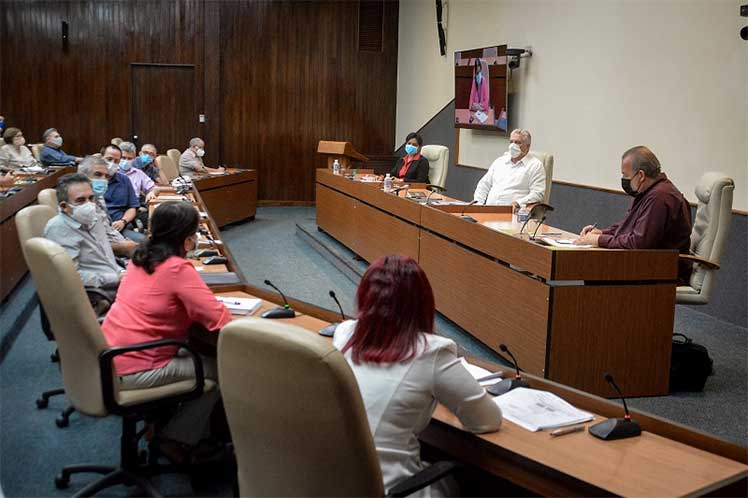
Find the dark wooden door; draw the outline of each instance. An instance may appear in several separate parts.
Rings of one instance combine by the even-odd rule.
[[[155,144],[160,153],[165,153],[167,149],[175,148],[181,151],[187,148],[190,139],[199,135],[200,126],[195,103],[195,66],[189,65],[131,64],[132,76],[132,102],[131,106],[132,116],[132,131],[130,139],[138,145],[149,143]]]

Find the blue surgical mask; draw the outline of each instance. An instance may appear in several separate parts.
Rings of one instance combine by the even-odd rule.
[[[126,171],[130,169],[131,168],[131,164],[130,161],[123,159],[122,159],[119,164],[119,169]]]
[[[414,155],[417,151],[418,148],[415,146],[411,144],[406,144],[405,147],[405,152],[409,155]]]
[[[152,156],[151,156],[148,154],[140,154],[140,157],[139,155],[142,164],[145,165],[146,165],[150,164],[153,160]]]
[[[478,73],[475,78],[477,85],[480,85],[482,81],[482,73]]]
[[[92,179],[91,181],[92,185],[92,189],[95,195],[100,196],[104,195],[108,188],[109,183],[107,179]]]

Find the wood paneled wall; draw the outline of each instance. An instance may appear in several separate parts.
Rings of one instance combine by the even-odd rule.
[[[64,134],[66,152],[80,154],[94,152],[113,136],[132,137],[132,63],[189,64],[195,67],[195,94],[181,96],[187,105],[206,115],[206,124],[199,123],[197,114],[189,127],[206,140],[206,162],[258,169],[260,200],[311,201],[314,197],[314,169],[322,164],[314,153],[318,139],[349,140],[363,153],[388,154],[394,149],[397,61],[398,2],[384,1],[382,52],[358,50],[358,1],[280,1],[276,0],[234,1],[191,0],[71,1],[0,1],[0,114],[5,115],[7,125],[21,127],[30,143],[38,141],[43,130],[54,125]],[[63,49],[61,21],[69,22],[69,42]],[[165,114],[162,126],[174,126]],[[140,136],[140,144],[150,141],[148,136]]]

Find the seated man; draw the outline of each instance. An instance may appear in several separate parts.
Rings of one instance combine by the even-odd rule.
[[[40,160],[44,166],[57,165],[71,165],[81,162],[82,158],[66,154],[61,148],[63,142],[63,138],[55,128],[49,128],[43,133],[42,137],[44,145],[40,155]]]
[[[113,301],[124,271],[117,263],[106,233],[106,227],[99,221],[96,209],[95,198],[90,181],[86,176],[77,173],[63,176],[58,182],[56,191],[60,212],[48,222],[42,236],[62,246],[71,256],[85,287],[95,289],[105,295],[109,301]]]
[[[202,158],[205,153],[204,149],[205,145],[203,140],[199,138],[194,138],[190,140],[189,147],[182,154],[179,161],[179,170],[182,175],[198,172],[206,173],[215,172],[223,172],[224,168],[210,168],[204,165]]]
[[[112,221],[112,226],[119,231],[127,238],[138,242],[144,238],[143,234],[134,231],[132,225],[137,215],[137,210],[141,204],[129,178],[118,171],[122,153],[119,147],[110,143],[102,148],[101,154],[108,166],[107,176],[108,180],[108,186],[104,195],[104,199],[107,211]]]
[[[143,171],[156,185],[163,186],[169,186],[170,183],[164,172],[161,171],[158,167],[155,160],[157,156],[157,148],[152,144],[144,144],[141,148],[139,155],[132,160],[132,166]]]
[[[493,162],[488,171],[479,181],[474,194],[474,200],[481,204],[496,205],[512,205],[516,207],[536,203],[543,202],[545,193],[545,171],[543,165],[536,157],[527,157],[531,144],[531,133],[527,130],[517,129],[511,132],[508,151]]]
[[[123,141],[119,146],[122,156],[119,162],[119,172],[127,176],[131,182],[136,195],[144,197],[146,202],[150,200],[156,194],[154,181],[150,178],[140,169],[133,167],[133,162],[135,158],[136,148],[133,143]]]
[[[575,244],[616,249],[675,249],[684,254],[688,254],[690,249],[691,221],[690,207],[683,195],[661,170],[660,162],[651,150],[644,146],[637,146],[626,151],[622,157],[622,189],[634,198],[632,205],[623,220],[603,230],[596,229],[594,225],[585,226]],[[687,283],[691,270],[691,265],[683,261],[679,266],[679,280]]]
[[[130,258],[137,245],[137,242],[126,238],[117,229],[112,226],[111,220],[107,211],[104,199],[104,195],[108,188],[109,183],[108,178],[108,164],[102,157],[88,156],[82,161],[78,167],[78,172],[88,178],[92,185],[92,189],[94,193],[97,212],[99,222],[105,227],[108,239],[113,251],[118,256]]]

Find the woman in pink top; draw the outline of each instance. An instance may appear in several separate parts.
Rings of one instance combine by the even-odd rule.
[[[195,249],[199,219],[198,211],[189,203],[163,203],[154,210],[151,220],[151,236],[139,245],[120,285],[117,298],[108,313],[102,327],[105,338],[112,347],[129,345],[162,339],[186,340],[190,324],[197,323],[211,331],[218,331],[232,319],[227,308],[217,300],[190,262],[184,259],[187,252]],[[147,388],[195,377],[193,361],[190,355],[182,355],[174,345],[128,353],[115,358],[115,367],[121,380],[121,390]],[[184,403],[159,435],[192,448],[207,434],[210,414],[219,396],[218,391],[212,391],[197,399]],[[203,357],[205,378],[217,379],[216,359]]]
[[[476,58],[474,68],[474,76],[471,87],[471,91],[469,99],[469,110],[474,112],[479,111],[488,112],[489,106],[489,95],[488,80],[487,76],[488,70],[487,66],[484,74],[482,59]]]

